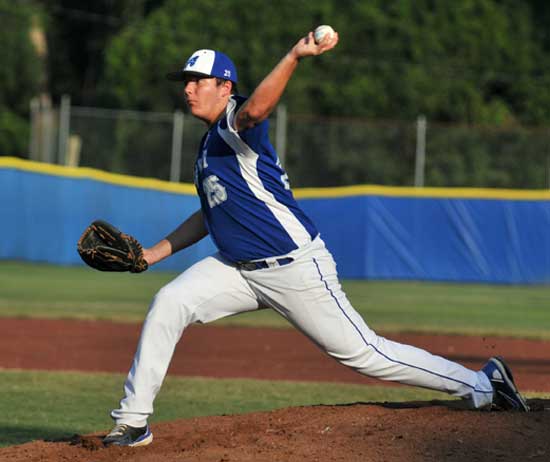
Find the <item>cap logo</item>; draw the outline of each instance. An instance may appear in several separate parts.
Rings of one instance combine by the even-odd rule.
[[[224,72],[224,77],[231,78],[231,71],[229,69],[225,69]]]
[[[186,64],[186,68],[187,66],[192,67],[194,65],[199,57],[200,56],[193,56],[195,57],[191,57]]]

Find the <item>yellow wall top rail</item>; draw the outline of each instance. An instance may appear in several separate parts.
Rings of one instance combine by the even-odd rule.
[[[370,195],[369,196],[435,198],[501,199],[512,200],[550,200],[550,190],[525,190],[478,188],[465,188],[405,187],[370,185],[349,186],[322,188],[294,188],[295,197],[300,199],[315,198],[333,198]],[[38,162],[12,157],[6,157],[0,156],[0,168],[14,169],[37,173],[74,178],[85,178],[116,185],[155,190],[179,194],[196,195],[195,185],[187,183],[177,183],[150,178],[143,178],[120,174],[111,173],[96,169],[84,167],[69,167]]]

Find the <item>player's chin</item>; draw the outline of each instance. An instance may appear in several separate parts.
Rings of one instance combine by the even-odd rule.
[[[200,111],[200,107],[194,102],[188,102],[187,105],[191,114],[196,117],[199,118],[201,118],[202,112]]]

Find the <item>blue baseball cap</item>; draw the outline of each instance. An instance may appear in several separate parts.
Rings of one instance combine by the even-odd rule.
[[[228,56],[221,52],[208,49],[202,49],[194,52],[188,60],[183,68],[177,71],[169,73],[165,77],[170,80],[179,81],[184,80],[186,75],[204,76],[211,77],[215,77],[231,81],[237,84],[237,72],[234,64]]]

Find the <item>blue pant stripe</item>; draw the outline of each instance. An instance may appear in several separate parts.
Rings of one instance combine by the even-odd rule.
[[[399,361],[391,358],[377,349],[376,347],[368,342],[359,328],[352,320],[343,308],[328,285],[327,281],[325,280],[318,264],[317,260],[313,258],[314,265],[315,264],[321,280],[341,311],[358,333],[366,345],[391,362],[416,369],[438,377],[459,383],[473,389],[475,392],[484,393],[493,393],[493,391],[485,391],[476,389],[474,386],[454,378],[450,377],[416,366]]]

